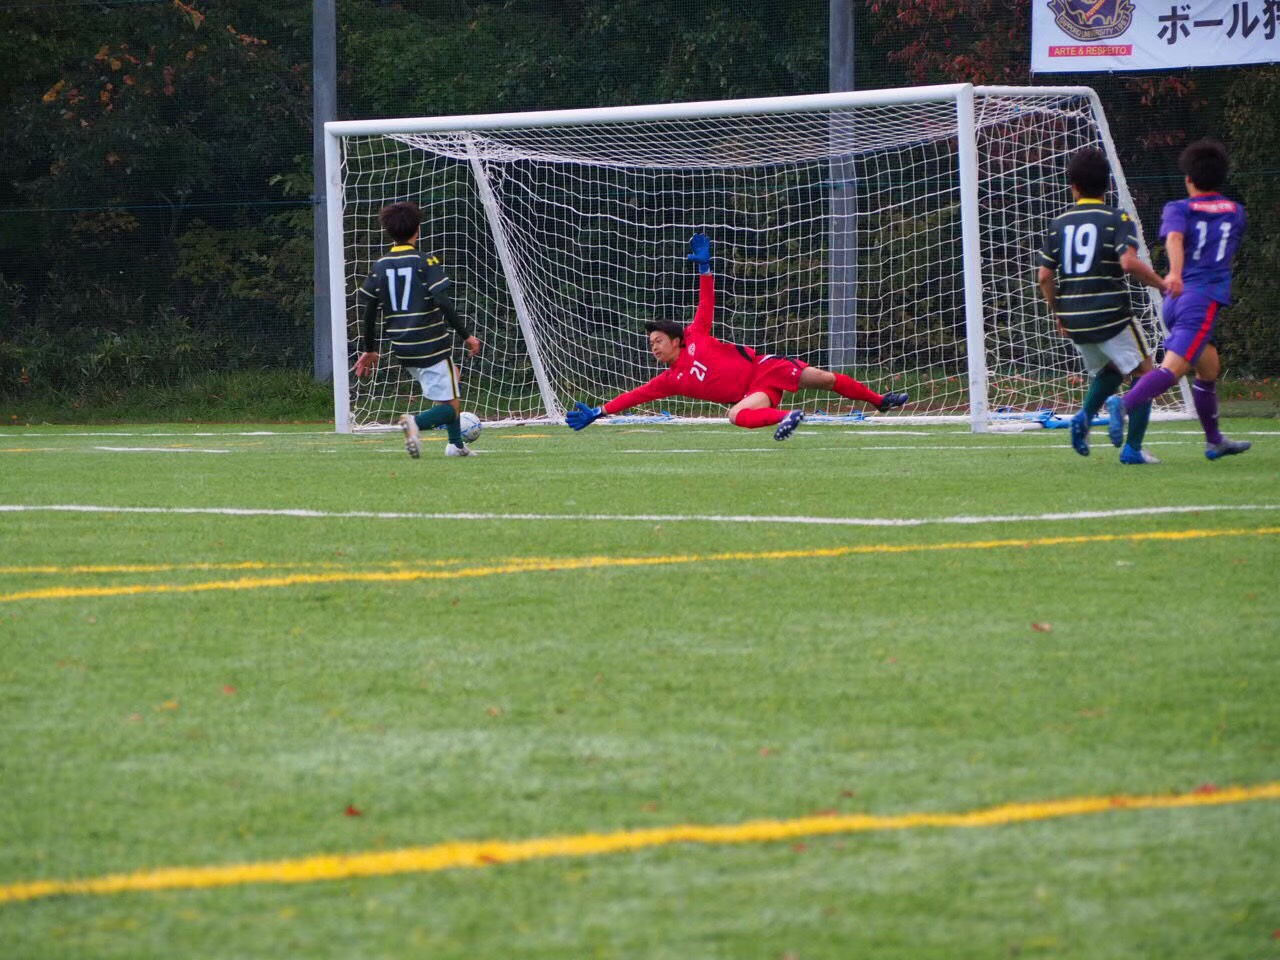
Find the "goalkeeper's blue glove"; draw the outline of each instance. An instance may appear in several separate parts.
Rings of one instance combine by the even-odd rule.
[[[575,407],[566,414],[566,424],[576,431],[584,429],[604,414],[602,407],[589,407],[581,402],[575,402]]]
[[[693,235],[689,241],[690,251],[686,259],[696,264],[700,274],[710,273],[711,249],[711,243],[709,237],[704,232],[698,232]]]

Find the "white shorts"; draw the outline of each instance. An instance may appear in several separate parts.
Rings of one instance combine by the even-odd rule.
[[[452,401],[460,398],[459,381],[457,368],[449,358],[428,367],[416,367],[408,368],[420,385],[425,398],[434,401]]]
[[[1107,341],[1095,343],[1085,343],[1075,342],[1075,346],[1083,359],[1088,373],[1093,377],[1110,363],[1124,376],[1137,369],[1149,354],[1134,325],[1131,321],[1125,328]]]

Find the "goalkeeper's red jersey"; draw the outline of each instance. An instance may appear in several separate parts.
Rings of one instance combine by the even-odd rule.
[[[753,349],[719,340],[710,334],[714,302],[714,274],[707,273],[700,276],[699,304],[692,322],[684,329],[683,344],[678,358],[668,369],[642,386],[622,394],[604,404],[603,409],[606,414],[615,414],[632,407],[674,395],[724,404],[735,404],[744,398],[752,379],[757,356]]]

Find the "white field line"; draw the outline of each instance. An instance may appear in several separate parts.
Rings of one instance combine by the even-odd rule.
[[[1068,444],[997,444],[930,444],[864,445],[805,447],[808,452],[846,452],[850,453],[924,451],[938,451],[967,453],[975,451],[997,451],[1005,453],[1038,453],[1058,454],[1074,452]],[[647,449],[632,448],[618,451],[623,454],[656,456],[674,454],[774,453],[780,452],[785,448],[773,445],[744,448],[672,448],[658,447]],[[1186,447],[1185,442],[1168,440],[1146,440],[1143,447],[1165,445]],[[804,436],[796,432],[792,440]]]
[[[334,430],[320,431],[232,431],[210,432],[203,431],[169,432],[96,431],[90,432],[7,432],[0,429],[0,436],[17,436],[29,439],[58,439],[70,437],[87,438],[122,437],[134,437],[143,439],[169,437],[181,438],[196,437],[224,438],[229,437],[256,437],[335,436]]]
[[[861,445],[813,447],[806,445],[805,450],[812,452],[837,452],[860,453],[871,452],[932,451],[967,452],[981,450],[996,450],[1004,452],[1052,453],[1073,452],[1070,447],[1046,446],[971,445],[962,447],[954,445],[885,445],[867,446]],[[784,448],[776,445],[745,448],[674,448],[624,449],[617,452],[624,454],[657,456],[672,454],[774,453],[782,453]],[[1145,441],[1144,446],[1152,445],[1150,441]]]
[[[618,452],[623,454],[638,455],[697,454],[732,453],[769,453],[782,452],[782,448],[775,446],[765,447],[740,448],[665,448],[643,449],[625,449]],[[828,448],[834,450],[839,448]]]
[[[1142,516],[1161,516],[1197,513],[1269,511],[1280,510],[1280,503],[1272,504],[1232,504],[1142,507],[1107,510],[1013,515],[965,515],[900,518],[689,514],[559,514],[460,512],[421,513],[373,511],[326,511],[307,509],[280,509],[219,507],[140,507],[70,504],[41,505],[21,504],[0,504],[0,513],[57,512],[64,513],[190,515],[238,517],[275,517],[301,519],[329,519],[508,521],[652,522],[698,522],[736,524],[784,524],[818,526],[879,527],[914,527],[932,525],[969,525],[1073,521]]]
[[[130,447],[96,446],[92,449],[108,452],[169,453],[194,453],[217,454],[229,454],[231,450],[176,447]]]

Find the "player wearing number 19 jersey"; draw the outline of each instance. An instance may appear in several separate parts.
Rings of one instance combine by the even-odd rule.
[[[1222,195],[1218,190],[1226,181],[1229,163],[1225,149],[1217,141],[1203,140],[1189,146],[1179,158],[1179,167],[1184,174],[1187,198],[1169,202],[1163,210],[1161,230],[1171,265],[1165,280],[1164,318],[1168,333],[1162,366],[1143,376],[1123,398],[1123,409],[1129,411],[1161,394],[1193,369],[1196,375],[1191,395],[1206,438],[1205,456],[1210,460],[1245,452],[1251,443],[1226,439],[1219,430],[1216,382],[1220,374],[1220,362],[1213,334],[1218,311],[1231,303],[1232,262],[1248,223],[1243,205]]]
[[[849,376],[816,368],[798,359],[759,353],[752,348],[720,340],[711,334],[715,300],[710,239],[700,232],[690,240],[691,253],[686,257],[700,268],[699,303],[693,320],[687,327],[670,320],[653,320],[645,324],[652,355],[668,369],[641,386],[621,394],[596,408],[579,402],[566,416],[566,424],[579,431],[606,414],[616,414],[635,406],[676,395],[730,406],[729,421],[739,427],[756,428],[776,425],[775,440],[787,440],[805,416],[802,412],[777,409],[783,394],[805,388],[828,389],[848,399],[863,401],[883,411],[904,405],[909,400],[906,393],[879,394]]]
[[[1111,175],[1109,162],[1100,149],[1091,147],[1078,150],[1069,160],[1066,173],[1076,203],[1051,221],[1040,250],[1038,283],[1062,334],[1072,340],[1091,378],[1081,409],[1070,421],[1072,447],[1083,456],[1090,453],[1087,437],[1092,419],[1122,383],[1125,376],[1150,371],[1152,367],[1142,335],[1132,315],[1126,273],[1155,288],[1163,289],[1162,281],[1152,268],[1137,256],[1138,239],[1134,221],[1124,212],[1103,202]],[[1110,438],[1116,446],[1124,445],[1121,462],[1155,462],[1142,448],[1150,404],[1133,412],[1126,439],[1118,416],[1108,423]]]
[[[1140,353],[1142,340],[1132,314],[1128,288],[1124,281],[1121,256],[1138,243],[1133,220],[1125,212],[1107,205],[1103,199],[1081,195],[1075,204],[1054,219],[1045,235],[1039,257],[1040,265],[1057,272],[1056,316],[1066,335],[1076,344],[1101,344],[1120,334],[1129,333],[1128,339]]]

